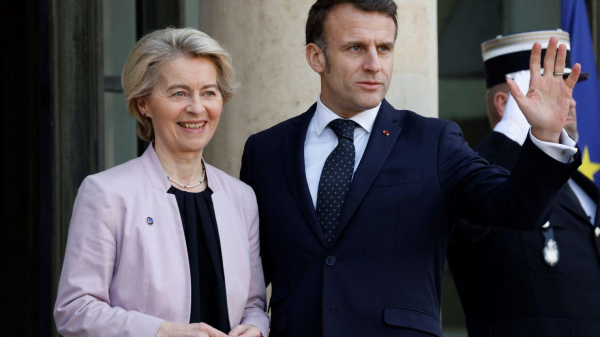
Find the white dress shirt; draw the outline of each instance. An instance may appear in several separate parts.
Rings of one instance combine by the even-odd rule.
[[[315,113],[309,124],[304,145],[305,170],[308,185],[314,206],[316,207],[319,180],[326,160],[331,152],[334,150],[338,143],[338,136],[327,126],[330,122],[340,117],[324,105],[321,101],[319,96]],[[371,134],[374,122],[377,116],[381,103],[377,107],[360,113],[350,119],[357,123],[354,133],[355,159],[354,168],[353,172],[355,172],[361,160]]]
[[[313,203],[313,206],[316,208],[319,180],[326,160],[331,152],[334,150],[338,143],[338,139],[335,133],[327,126],[331,121],[340,117],[324,105],[319,96],[315,113],[310,121],[307,132],[304,145],[304,150],[305,170],[307,182]],[[350,119],[357,123],[354,134],[355,156],[354,173],[360,163],[370,137],[374,123],[381,105],[381,102],[377,107],[360,113]],[[575,145],[563,130],[565,136],[561,136],[561,141],[564,145],[544,142],[536,139],[529,133],[534,143],[547,154],[553,158],[564,163],[569,163],[577,152]]]

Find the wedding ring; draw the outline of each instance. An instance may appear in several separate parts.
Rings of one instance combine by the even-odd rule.
[[[560,76],[564,75],[564,72],[553,72],[553,75],[556,76]]]

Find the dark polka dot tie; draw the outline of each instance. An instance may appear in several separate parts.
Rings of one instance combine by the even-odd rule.
[[[335,237],[346,194],[349,190],[352,178],[355,160],[354,131],[355,127],[355,122],[351,120],[336,119],[329,123],[329,127],[334,131],[338,138],[338,144],[328,157],[323,168],[319,183],[316,209],[317,215],[322,227],[325,237],[330,244]]]

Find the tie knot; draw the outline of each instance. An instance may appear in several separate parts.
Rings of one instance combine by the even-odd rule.
[[[354,137],[355,122],[351,120],[339,119],[335,119],[329,123],[329,126],[337,136],[339,141],[342,138],[346,138],[353,141]]]

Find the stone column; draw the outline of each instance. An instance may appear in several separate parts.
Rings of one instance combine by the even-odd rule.
[[[51,171],[51,180],[45,193],[51,193],[51,205],[47,204],[49,200],[42,200],[41,214],[51,214],[51,220],[44,215],[40,222],[42,226],[53,226],[45,231],[52,236],[47,238],[42,232],[40,242],[51,243],[52,300],[47,312],[51,312],[57,289],[67,240],[68,230],[74,202],[78,189],[85,177],[99,171],[100,167],[101,126],[100,122],[103,105],[102,1],[51,0],[46,2],[50,11],[49,22],[49,82],[45,89],[49,92],[51,104],[48,112],[51,117],[51,143],[41,145],[45,148],[51,147],[47,154],[52,167],[44,168]],[[58,336],[57,332],[53,331],[52,336]]]
[[[281,1],[277,0],[200,0],[200,11],[199,29],[216,39],[230,50],[241,87],[235,97],[225,105],[218,129],[205,154],[207,161],[236,177],[239,173],[244,143],[249,136],[305,111],[315,102],[320,91],[320,78],[307,64],[304,51],[304,31],[308,11],[314,0]],[[427,116],[438,117],[438,110],[437,9],[435,0],[397,0],[399,29],[395,55],[393,79],[387,98],[398,109],[410,109]]]

